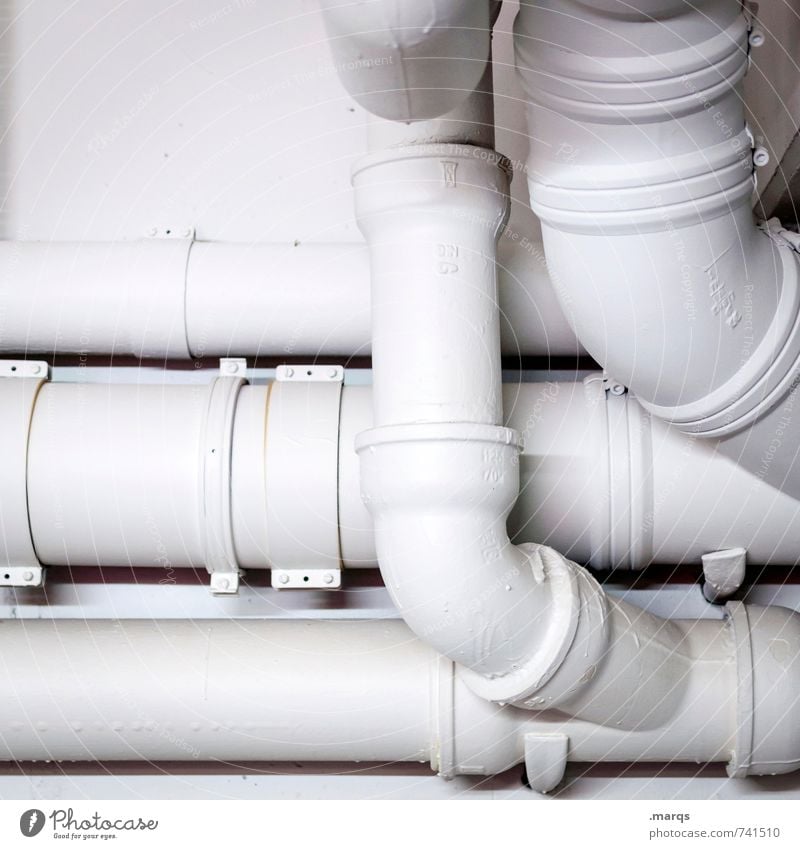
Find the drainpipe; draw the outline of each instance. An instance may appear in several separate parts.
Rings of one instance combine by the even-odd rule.
[[[491,14],[499,10],[499,4],[483,0],[466,3],[455,0],[371,0],[366,2],[322,0],[322,10],[335,64],[344,87],[357,102],[371,114],[397,121],[417,121],[435,119],[453,110],[476,89],[488,62],[490,46]]]
[[[418,637],[461,666],[463,678],[476,693],[490,700],[538,710],[556,708],[587,721],[639,730],[662,727],[696,692],[713,692],[721,713],[736,726],[738,682],[731,621],[714,622],[704,636],[607,597],[589,573],[545,546],[510,544],[505,524],[519,488],[519,434],[502,425],[498,319],[494,275],[494,245],[506,216],[508,167],[502,157],[484,149],[463,145],[420,145],[377,154],[358,164],[354,171],[357,217],[371,251],[373,327],[373,428],[357,436],[363,498],[374,520],[376,551],[386,586],[404,619]],[[727,647],[714,662],[706,652],[710,645]],[[774,616],[791,621],[793,613],[776,610]],[[750,640],[746,624],[737,628]]]
[[[0,761],[209,761],[428,762],[443,776],[496,774],[524,761],[530,785],[545,792],[561,780],[566,762],[631,761],[727,762],[731,775],[791,772],[800,765],[800,702],[795,698],[800,681],[800,630],[771,619],[774,609],[751,608],[763,640],[747,646],[749,700],[759,711],[737,731],[728,706],[709,685],[695,689],[662,727],[633,731],[617,725],[599,726],[557,714],[499,707],[477,697],[465,683],[462,670],[418,640],[399,621],[129,620],[8,620],[0,622],[4,650],[0,662]],[[730,650],[714,622],[676,623],[693,641],[705,643],[704,658],[709,670],[724,668]],[[764,708],[781,703],[779,713]]]
[[[362,496],[374,520],[376,550],[384,581],[401,615],[416,635],[462,667],[461,675],[474,692],[489,700],[535,710],[558,709],[582,720],[635,730],[660,729],[699,693],[713,693],[715,704],[735,735],[752,720],[747,703],[749,667],[739,660],[739,644],[751,646],[756,639],[746,612],[713,624],[697,639],[697,627],[683,628],[608,597],[587,572],[546,546],[510,544],[505,524],[519,488],[519,433],[502,426],[499,323],[495,275],[495,243],[508,215],[508,163],[495,152],[468,144],[416,144],[372,155],[356,164],[353,173],[357,220],[371,252],[374,426],[355,438],[361,465]],[[770,615],[791,629],[796,627],[793,612],[776,609]],[[709,646],[722,647],[712,660]],[[763,710],[779,710],[777,701]]]
[[[128,242],[0,242],[0,354],[95,355],[131,356],[164,360],[237,356],[277,357],[370,355],[369,262],[365,245],[358,243],[245,244],[195,241],[179,238],[151,238]],[[544,256],[540,243],[504,240],[497,262],[503,316],[503,348],[505,355],[576,356],[581,351],[562,313],[543,263],[530,261],[531,255]],[[403,138],[471,131],[477,141],[486,135],[485,111],[477,111],[484,98],[468,98],[456,112],[437,121],[403,125]],[[386,123],[373,121],[377,141],[389,143]]]
[[[785,416],[800,377],[800,295],[796,236],[774,224],[756,226],[751,210],[754,164],[763,163],[763,150],[753,151],[739,86],[747,68],[749,22],[737,0],[653,0],[625,3],[614,0],[534,0],[522,3],[515,27],[516,62],[527,97],[531,142],[528,171],[532,207],[541,220],[548,263],[570,305],[570,319],[581,342],[615,379],[632,388],[645,408],[690,433],[722,439],[721,448],[775,486],[800,495],[800,479],[792,470],[800,439],[797,416]]]

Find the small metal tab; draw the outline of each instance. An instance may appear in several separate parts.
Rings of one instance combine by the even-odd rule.
[[[341,569],[310,569],[306,570],[298,569],[272,569],[271,578],[272,587],[276,589],[339,589],[341,585]]]
[[[276,368],[275,380],[283,381],[342,383],[344,378],[344,370],[343,366],[321,365],[281,365]]]
[[[44,583],[45,571],[41,566],[25,565],[23,566],[0,566],[0,586],[21,588],[26,587],[42,587]]]
[[[534,791],[545,794],[555,789],[563,779],[567,763],[569,744],[569,738],[563,734],[549,734],[529,733],[524,735],[524,760],[528,784]]]
[[[25,360],[0,360],[0,377],[36,378],[49,379],[49,367],[47,361]]]

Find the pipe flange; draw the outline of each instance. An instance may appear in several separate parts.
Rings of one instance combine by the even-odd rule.
[[[444,441],[467,442],[484,442],[505,445],[521,449],[521,436],[517,431],[506,427],[475,423],[414,423],[410,424],[391,425],[374,428],[359,433],[355,439],[355,452],[360,453],[366,449],[386,444],[409,442],[433,442]]]
[[[734,642],[737,677],[736,727],[732,754],[726,770],[729,777],[746,777],[750,772],[754,734],[754,693],[752,648],[749,619],[747,606],[741,602],[730,602],[725,606]]]
[[[778,246],[777,250],[783,264],[783,286],[773,322],[764,340],[744,367],[728,382],[707,396],[689,404],[673,407],[657,405],[638,399],[643,408],[655,416],[670,422],[686,433],[711,438],[726,437],[742,430],[753,423],[777,404],[780,399],[800,383],[800,267],[797,253],[787,245]]]
[[[442,157],[479,163],[498,168],[509,181],[513,173],[513,168],[509,159],[493,149],[474,145],[451,143],[428,143],[411,145],[379,151],[367,155],[357,160],[352,167],[350,176],[353,180],[368,169],[384,166],[390,166],[414,160],[437,160]]]

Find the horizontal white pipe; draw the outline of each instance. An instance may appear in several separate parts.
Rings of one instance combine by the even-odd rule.
[[[464,682],[460,670],[415,639],[403,624],[395,621],[307,622],[257,621],[120,621],[39,620],[2,622],[4,649],[0,663],[0,759],[71,761],[305,761],[428,762],[443,775],[498,773],[523,761],[527,735],[567,735],[569,761],[727,761],[732,772],[741,766],[735,750],[738,718],[725,711],[726,697],[718,687],[699,687],[664,723],[640,730],[600,726],[551,713],[496,706],[476,696]],[[750,749],[738,752],[752,761],[740,774],[792,771],[800,761],[800,742],[796,734],[800,672],[797,623],[784,610],[752,608],[763,618],[753,620],[751,640],[758,665],[754,693],[759,712]],[[710,636],[720,622],[675,622],[670,625],[689,636],[712,670],[720,662],[723,647]],[[768,650],[772,639],[785,640],[789,649],[780,662]],[[530,778],[547,763],[529,763]]]
[[[509,518],[509,531],[516,543],[540,541],[596,568],[641,568],[650,563],[700,563],[703,553],[742,546],[751,565],[795,564],[799,557],[796,540],[800,534],[800,503],[715,450],[709,441],[688,437],[646,413],[630,394],[613,395],[598,374],[581,383],[506,384],[503,388],[504,424],[522,434],[524,444],[519,458],[520,492]],[[47,382],[33,404],[32,426],[27,425],[28,408],[9,398],[0,417],[0,425],[19,430],[20,485],[12,487],[10,470],[1,494],[6,527],[30,527],[40,561],[48,565],[149,566],[165,569],[205,565],[201,499],[200,441],[207,410],[209,386],[91,384]],[[296,558],[318,558],[323,549],[337,555],[329,539],[338,516],[339,555],[346,568],[377,566],[373,521],[361,498],[355,436],[373,426],[370,386],[344,386],[341,398],[338,450],[302,475],[315,497],[334,504],[333,522],[293,485],[291,474],[280,483],[266,453],[271,399],[268,386],[245,386],[238,395],[231,450],[231,523],[238,564],[243,569],[267,569],[272,562],[268,516],[276,500],[302,521],[302,533],[293,533]],[[308,415],[325,403],[311,384]],[[304,428],[302,411],[295,426]]]
[[[209,394],[208,386],[100,386],[76,384],[48,384],[43,387],[34,410],[28,448],[28,500],[32,539],[40,561],[47,564],[106,564],[110,566],[149,564],[167,569],[175,565],[204,565],[205,556],[201,523],[202,499],[201,443]]]
[[[180,239],[150,239],[123,243],[64,243],[0,242],[0,353],[27,353],[134,356],[156,358],[203,358],[225,356],[272,357],[369,355],[371,345],[369,259],[364,244],[256,245],[196,242]],[[575,355],[581,351],[557,303],[538,242],[510,232],[501,242],[498,270],[500,282],[504,352],[509,355]]]
[[[0,662],[3,702],[0,708],[0,759],[7,760],[189,760],[428,761],[431,755],[430,681],[433,654],[393,623],[350,622],[346,624],[230,621],[65,621],[22,624],[0,623],[9,651]]]
[[[452,111],[477,87],[489,59],[490,45],[490,0],[475,0],[465,3],[455,0],[371,0],[354,4],[351,0],[322,0],[321,4],[333,58],[345,89],[367,111],[388,119],[407,122],[433,119]]]

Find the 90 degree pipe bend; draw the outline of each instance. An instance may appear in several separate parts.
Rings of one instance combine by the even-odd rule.
[[[474,692],[491,701],[537,710],[557,708],[585,720],[635,730],[663,727],[692,692],[706,690],[729,698],[736,690],[730,653],[712,650],[726,641],[724,622],[718,622],[697,641],[681,626],[609,598],[587,571],[546,546],[511,544],[504,524],[518,493],[518,435],[508,428],[466,423],[419,423],[375,428],[358,436],[356,444],[362,468],[362,492],[374,519],[378,558],[386,585],[406,623],[421,639],[465,668],[461,675]],[[698,660],[708,661],[699,674]],[[725,699],[715,709],[725,710]]]
[[[800,259],[791,241],[772,226],[756,226],[751,209],[754,169],[752,136],[746,126],[741,84],[749,63],[748,23],[739,0],[642,0],[630,4],[609,0],[525,0],[514,25],[517,69],[526,95],[531,138],[528,175],[532,207],[542,221],[545,252],[566,314],[582,344],[616,379],[632,389],[643,406],[687,432],[725,440],[757,425],[762,436],[728,444],[727,450],[774,485],[800,496],[800,476],[790,473],[800,429],[783,439],[783,455],[768,468],[757,468],[787,398],[794,395],[800,376]]]
[[[320,0],[337,71],[344,86],[353,98],[370,113],[396,121],[417,121],[434,119],[453,110],[477,88],[489,59],[491,19],[499,9],[499,3],[481,0],[465,3],[458,0],[378,0],[354,3],[350,0]]]

